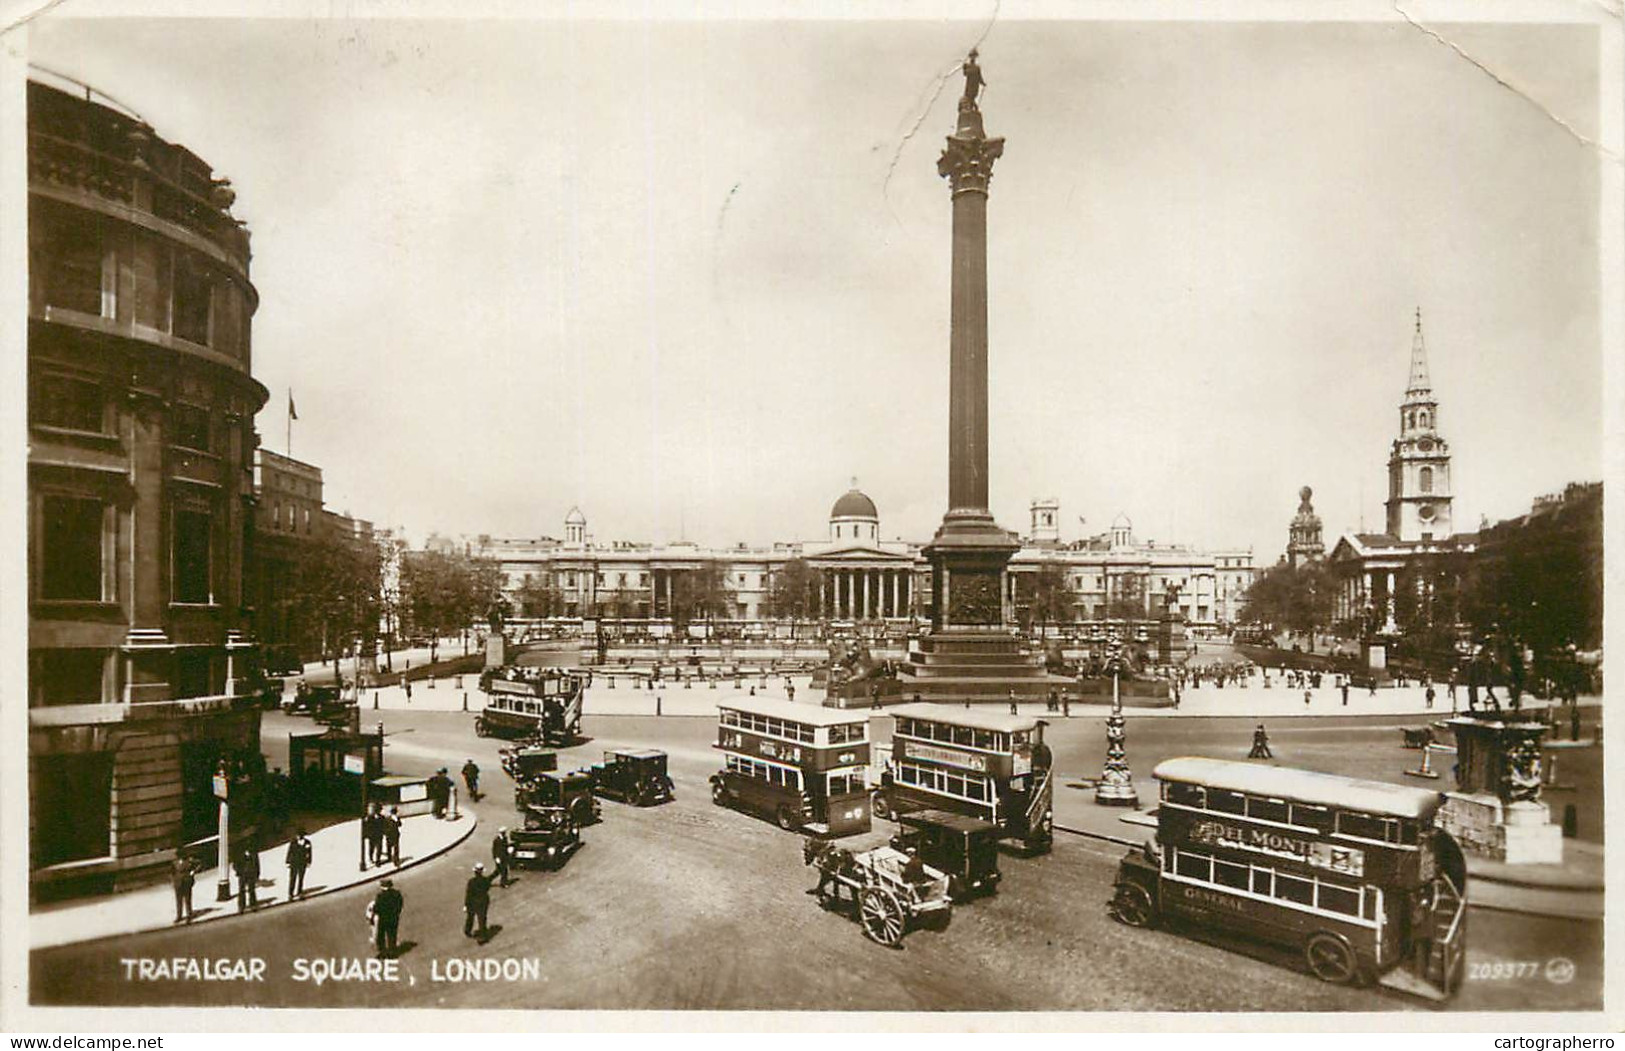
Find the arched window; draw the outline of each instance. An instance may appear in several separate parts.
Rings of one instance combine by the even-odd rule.
[[[1427,411],[1423,410],[1419,415],[1419,425],[1424,428],[1429,427],[1429,417]]]
[[[1429,466],[1424,466],[1420,469],[1419,476],[1420,491],[1424,493],[1431,493],[1433,490],[1433,469]]]

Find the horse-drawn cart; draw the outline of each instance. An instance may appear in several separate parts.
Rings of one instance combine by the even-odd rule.
[[[885,845],[859,851],[809,837],[804,842],[804,863],[817,868],[820,876],[815,892],[821,905],[832,910],[841,906],[843,887],[866,935],[883,946],[898,947],[911,925],[922,916],[939,916],[945,921],[952,910],[948,875],[921,863],[918,858]]]

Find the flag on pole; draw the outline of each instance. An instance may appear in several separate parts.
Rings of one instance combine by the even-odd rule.
[[[298,419],[298,417],[290,387],[288,399],[288,418],[291,420]]]

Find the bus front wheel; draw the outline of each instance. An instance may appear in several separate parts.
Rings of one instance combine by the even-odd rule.
[[[728,799],[728,795],[727,791],[721,783],[713,783],[712,788],[711,797],[715,805],[719,806],[723,806],[727,805]]]
[[[1155,907],[1150,892],[1141,884],[1133,882],[1124,882],[1119,884],[1111,905],[1111,913],[1114,919],[1130,927],[1146,928],[1154,924],[1156,917]]]
[[[483,737],[487,736],[487,726],[486,721],[483,716],[475,718],[474,729],[477,737]]]
[[[1331,984],[1352,984],[1358,976],[1358,965],[1353,951],[1343,939],[1323,931],[1311,937],[1305,947],[1305,957],[1308,967],[1316,977]]]
[[[890,820],[894,814],[888,797],[883,793],[876,793],[873,798],[871,809],[873,817],[883,820]]]
[[[777,823],[780,828],[787,831],[793,831],[797,828],[799,823],[796,818],[796,815],[786,807],[780,806],[777,811],[776,816]]]

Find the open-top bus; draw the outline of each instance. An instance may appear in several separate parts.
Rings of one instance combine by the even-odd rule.
[[[1163,761],[1153,773],[1161,783],[1155,849],[1132,853],[1121,862],[1110,911],[1129,926],[1149,926],[1167,917],[1301,950],[1309,970],[1323,980],[1340,984],[1379,980],[1381,984],[1435,999],[1446,999],[1457,989],[1464,964],[1467,866],[1456,841],[1433,824],[1443,797],[1428,790],[1306,771],[1190,756]]]
[[[869,761],[868,714],[767,699],[753,698],[720,703],[717,748],[724,753],[724,768],[710,778],[715,804],[751,811],[775,820],[783,828],[823,836],[843,836],[871,830],[866,768]]]
[[[1053,789],[1050,752],[1042,739],[1046,720],[1026,715],[1010,715],[933,703],[908,703],[888,709],[895,719],[890,768],[883,773],[873,801],[873,812],[882,818],[919,809],[942,809],[964,814],[998,825],[1004,838],[1019,840],[1029,852],[1047,852],[1053,841]]]
[[[552,746],[571,744],[579,739],[582,708],[582,680],[576,675],[553,668],[506,667],[489,669],[481,675],[480,687],[488,695],[484,709],[475,719],[476,735],[538,740]]]

